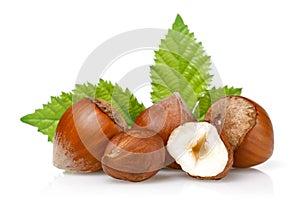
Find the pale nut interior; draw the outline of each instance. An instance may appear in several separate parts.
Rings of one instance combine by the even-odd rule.
[[[218,133],[216,128],[208,122],[188,122],[178,127],[172,132],[168,141],[167,146],[168,151],[171,155],[182,168],[186,172],[192,176],[207,177],[212,177],[217,175],[224,171],[225,168],[228,161],[228,152]]]

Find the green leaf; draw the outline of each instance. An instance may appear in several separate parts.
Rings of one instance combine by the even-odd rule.
[[[95,97],[96,89],[96,85],[94,85],[90,83],[86,83],[82,84],[77,84],[75,85],[75,89],[71,92],[73,92],[73,102],[75,102],[79,100],[80,99],[87,97]]]
[[[206,55],[201,42],[197,42],[196,38],[194,37],[194,33],[190,32],[187,25],[184,22],[180,15],[177,15],[175,21],[172,26],[172,29],[168,30],[166,37],[162,40],[158,50],[155,53],[155,65],[150,67],[152,91],[151,96],[153,103],[155,103],[175,92],[179,92],[181,96],[193,113],[197,119],[202,119],[210,105],[216,100],[221,97],[232,94],[241,95],[241,88],[226,87],[207,89],[210,88],[213,75],[210,74],[211,66],[210,56]]]
[[[65,93],[63,92],[60,96],[56,97],[51,97],[51,101],[46,104],[44,104],[42,109],[37,109],[34,113],[23,116],[21,119],[22,122],[29,124],[38,128],[38,131],[48,136],[48,141],[53,141],[54,136],[57,125],[61,117],[65,111],[72,103],[72,94],[70,93]]]
[[[198,104],[199,109],[200,113],[198,120],[200,120],[204,118],[205,114],[210,106],[212,104],[218,99],[228,95],[240,95],[242,91],[242,88],[237,88],[225,86],[223,87],[217,88],[213,87],[213,88],[202,93],[202,94],[199,99]]]
[[[176,91],[180,92],[181,96],[184,97],[188,97],[189,95],[189,98],[184,98],[185,102],[192,108],[197,100],[198,99],[194,90],[186,79],[178,72],[169,67],[156,65],[151,67],[152,91],[153,89],[152,96],[152,100],[154,103],[160,101],[161,99],[166,97],[170,95],[174,92]],[[193,94],[195,95],[190,95]]]
[[[150,68],[152,83],[152,91],[151,95],[153,103],[154,103],[168,96],[174,92],[179,92],[186,103],[191,110],[194,108],[195,104],[200,97],[200,96],[210,85],[213,76],[209,73],[211,64],[210,59],[206,54],[201,43],[197,42],[193,33],[189,31],[188,26],[183,21],[179,14],[178,14],[172,27],[168,32],[165,38],[160,43],[159,50],[155,52],[155,65]],[[197,118],[201,115],[198,109],[194,113]]]
[[[103,99],[107,101],[113,105],[120,113],[123,117],[129,126],[131,126],[138,115],[140,113],[145,109],[144,105],[138,102],[138,101],[128,89],[123,90],[118,84],[113,85],[111,82],[105,81],[101,78],[96,89],[96,97]]]
[[[129,126],[131,125],[139,113],[145,109],[144,105],[139,103],[132,93],[127,89],[125,91],[117,85],[113,85],[111,82],[107,82],[101,79],[100,80],[98,85],[94,85],[90,83],[82,84],[77,84],[74,90],[70,93],[63,93],[57,97],[51,97],[51,101],[43,105],[42,109],[37,109],[34,113],[23,116],[21,119],[22,122],[29,124],[38,128],[38,131],[48,136],[48,141],[53,141],[57,125],[61,117],[66,110],[74,103],[80,99],[86,97],[91,97],[100,98],[112,103],[112,104],[121,114],[125,119]]]
[[[240,95],[242,91],[242,88],[237,88],[225,86],[223,87],[217,88],[213,87],[210,91],[209,89],[209,93],[212,103],[213,103],[220,98],[221,98],[228,95]]]

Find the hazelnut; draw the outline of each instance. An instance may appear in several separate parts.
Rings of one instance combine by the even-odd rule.
[[[176,92],[168,97],[163,99],[145,110],[138,116],[134,123],[133,127],[141,127],[146,128],[155,132],[162,137],[165,145],[166,145],[170,135],[173,130],[180,125],[184,124],[186,122],[192,122],[196,121],[196,120],[192,113],[181,97],[179,93]],[[172,158],[167,151],[166,154],[165,165],[173,168],[180,169],[180,166],[175,163],[173,158]]]
[[[167,146],[168,151],[185,172],[189,175],[196,178],[201,179],[213,180],[220,179],[226,176],[230,170],[232,166],[233,162],[233,153],[230,145],[227,140],[225,135],[219,136],[216,128],[211,124],[207,122],[188,122],[176,128],[171,134],[168,141]]]
[[[265,162],[273,153],[274,141],[273,130],[271,121],[266,111],[259,105],[250,99],[240,96],[227,96],[220,99],[211,105],[206,114],[205,119],[216,125],[219,133],[226,135],[231,145],[234,152],[234,167],[242,168],[249,167]]]
[[[104,150],[110,138],[127,128],[127,125],[125,121],[115,109],[106,101],[98,99],[86,98],[80,100],[67,109],[59,121],[54,139],[53,156],[53,164],[58,168],[74,172],[91,172],[101,170],[101,158],[104,152]]]
[[[110,142],[107,146],[102,160],[103,171],[110,176],[119,179],[135,182],[142,181],[147,179],[153,176],[164,166],[165,154],[164,144],[162,138],[153,132],[146,129],[131,129],[127,131],[113,137]]]

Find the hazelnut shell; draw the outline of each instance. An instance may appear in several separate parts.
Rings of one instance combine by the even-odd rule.
[[[257,114],[255,124],[249,132],[245,136],[243,140],[239,146],[236,150],[234,154],[234,167],[243,168],[250,167],[264,162],[270,158],[273,152],[274,146],[274,137],[272,124],[270,119],[266,111],[259,105],[250,99],[246,99],[249,101],[255,106]]]
[[[110,138],[127,128],[124,120],[110,104],[103,100],[97,99],[85,98],[80,100],[67,109],[59,121],[54,139],[53,154],[53,164],[58,168],[74,172],[92,172],[101,170],[101,158],[104,152],[104,150]]]
[[[144,129],[131,129],[112,138],[110,143],[106,147],[104,155],[102,159],[103,171],[110,176],[118,179],[135,182],[142,181],[148,179],[153,176],[163,167],[164,163],[165,155],[164,144],[162,138],[156,134],[151,131]]]
[[[165,145],[166,145],[169,137],[173,130],[177,127],[187,122],[195,122],[196,120],[192,113],[181,97],[179,93],[176,92],[169,96],[165,98],[143,111],[137,118],[134,123],[133,127],[136,128],[143,127],[141,128],[146,128],[155,132],[162,137]],[[166,159],[165,165],[177,169],[181,168],[174,160],[166,150]]]
[[[266,111],[257,103],[247,98],[240,96],[231,95],[222,98],[216,101],[208,110],[206,114],[205,119],[217,126],[219,133],[226,135],[234,151],[234,160],[233,167],[244,168],[254,166],[264,162],[272,156],[274,145],[274,139],[272,123]],[[238,117],[238,111],[245,109],[247,120],[241,119],[235,121],[233,118]],[[230,130],[234,127],[242,133],[241,135],[237,136]],[[244,102],[228,108],[228,104],[233,104],[234,101]],[[228,101],[226,107],[224,101]],[[243,129],[242,127],[248,127],[247,129]],[[223,111],[216,109],[224,109]]]

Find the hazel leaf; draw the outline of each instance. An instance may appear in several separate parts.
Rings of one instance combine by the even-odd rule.
[[[180,15],[177,15],[175,21],[165,37],[161,42],[159,49],[155,52],[154,65],[150,67],[152,92],[151,94],[152,102],[155,103],[175,92],[179,92],[184,101],[193,112],[194,116],[198,119],[203,119],[203,117],[210,105],[218,98],[225,95],[234,94],[241,95],[241,88],[228,88],[227,86],[220,88],[212,88],[211,83],[213,76],[210,72],[211,70],[211,58],[206,53],[201,42],[197,42],[197,40],[194,36],[194,33],[190,31],[188,27],[184,22]]]
[[[179,92],[182,97],[190,109],[192,110],[199,98],[199,94],[205,91],[210,85],[212,76],[209,72],[211,63],[210,58],[203,49],[202,43],[196,41],[193,33],[189,31],[188,27],[184,22],[180,15],[177,15],[175,21],[165,37],[160,43],[159,50],[155,51],[155,65],[150,68],[152,83],[152,92],[151,94],[153,103],[157,102],[161,99],[165,98],[174,92]],[[198,110],[194,113],[195,117],[199,117],[200,113]]]
[[[219,99],[225,96],[232,95],[241,95],[242,89],[243,88],[237,88],[225,86],[224,87],[220,87],[218,88],[214,87],[211,89],[207,90],[204,92],[203,92],[198,101],[198,108],[200,112],[200,117],[197,119],[201,120],[205,118],[204,117],[207,111],[211,104],[212,104]]]
[[[138,102],[138,101],[133,95],[127,88],[124,90],[117,84],[112,84],[111,82],[100,79],[100,80],[96,89],[96,97],[101,97],[101,99],[103,99],[107,101],[118,110],[127,123],[129,127],[132,126],[133,123],[136,118],[145,108],[143,104]]]
[[[140,112],[141,112],[145,109],[144,105],[138,102],[138,101],[128,89],[123,90],[121,87],[116,84],[115,85],[110,82],[100,79],[98,85],[94,85],[90,83],[80,84],[76,84],[75,88],[72,92],[68,93],[63,92],[60,96],[52,97],[48,103],[43,105],[41,109],[36,109],[33,113],[26,115],[21,118],[21,121],[27,124],[37,127],[39,132],[48,136],[48,141],[53,141],[56,129],[60,119],[66,110],[74,103],[80,99],[85,97],[98,98],[103,99],[109,102],[117,109],[127,122],[130,127],[133,122]]]
[[[37,127],[39,132],[40,132],[48,136],[48,141],[53,141],[56,128],[59,121],[61,117],[67,108],[71,105],[72,105],[72,94],[70,93],[65,93],[63,92],[60,96],[56,97],[52,96],[50,102],[46,103],[48,104],[43,104],[42,108],[40,109],[36,109],[34,113],[26,115],[21,118],[21,121],[30,125]]]

